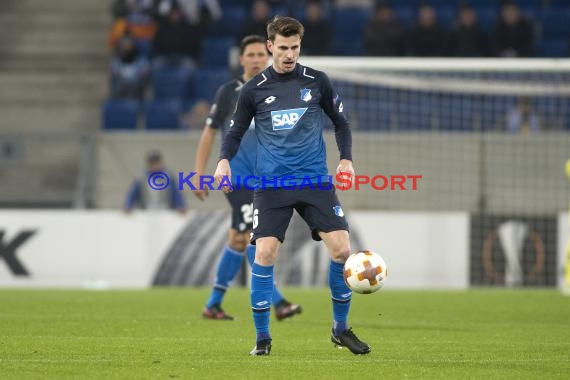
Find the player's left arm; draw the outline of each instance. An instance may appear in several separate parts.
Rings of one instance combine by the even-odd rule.
[[[331,120],[335,128],[335,136],[340,155],[340,162],[337,168],[337,174],[341,172],[347,173],[352,177],[355,173],[352,162],[352,136],[349,122],[344,112],[344,108],[341,97],[334,90],[329,78],[326,74],[322,73],[320,88],[321,92],[321,99],[320,104],[324,111]]]

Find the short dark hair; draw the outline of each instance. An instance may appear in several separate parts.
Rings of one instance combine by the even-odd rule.
[[[267,31],[268,39],[274,42],[277,34],[281,35],[285,37],[289,37],[297,35],[302,39],[304,35],[304,28],[302,24],[297,20],[293,18],[289,17],[279,16],[275,16],[273,20],[267,25]]]
[[[150,164],[157,163],[162,161],[162,156],[161,152],[157,150],[153,150],[153,151],[148,152],[146,158],[148,164]]]
[[[265,45],[266,41],[266,40],[263,36],[259,35],[248,35],[241,40],[240,47],[240,56],[243,55],[247,46],[254,43],[261,43]]]

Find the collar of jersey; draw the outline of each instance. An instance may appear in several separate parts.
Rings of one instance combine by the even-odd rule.
[[[299,69],[299,63],[297,63],[294,70],[288,73],[283,73],[283,74],[276,72],[272,65],[271,66],[270,65],[268,70],[272,77],[278,80],[287,80],[292,78],[296,76]]]

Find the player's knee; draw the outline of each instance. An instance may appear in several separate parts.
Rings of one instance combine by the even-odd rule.
[[[228,246],[229,245],[233,250],[240,252],[242,252],[246,249],[248,241],[246,234],[234,234],[234,235],[230,237]]]
[[[331,252],[331,256],[334,262],[339,262],[343,263],[347,260],[351,253],[349,244],[339,244],[332,247]]]
[[[350,242],[348,233],[345,231],[337,231],[321,235],[326,244],[330,254],[332,260],[336,262],[343,263],[347,260],[351,253]]]
[[[261,265],[265,266],[269,266],[274,264],[276,258],[277,252],[276,252],[270,247],[265,247],[258,245],[256,247],[255,258],[255,262]]]

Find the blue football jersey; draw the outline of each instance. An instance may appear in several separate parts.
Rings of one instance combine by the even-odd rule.
[[[230,125],[231,127],[222,147],[221,158],[231,158],[242,136],[247,130],[251,120],[255,120],[255,134],[257,141],[257,163],[255,167],[255,175],[260,178],[290,178],[300,182],[309,178],[313,184],[328,177],[326,158],[326,147],[323,136],[323,131],[327,115],[333,122],[342,159],[351,159],[351,136],[349,123],[345,116],[341,99],[334,91],[329,79],[325,73],[297,64],[292,73],[278,74],[271,66],[245,84],[240,93],[236,110]],[[279,182],[273,185],[268,182],[268,186],[280,187]]]

